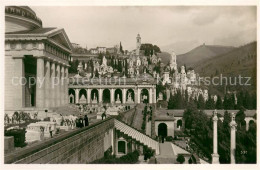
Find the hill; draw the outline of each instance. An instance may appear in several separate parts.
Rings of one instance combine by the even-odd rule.
[[[241,87],[250,90],[255,90],[256,88],[256,75],[257,49],[257,44],[256,42],[252,42],[243,46],[238,47],[227,53],[220,55],[218,55],[209,59],[205,59],[201,61],[201,62],[194,65],[194,69],[198,74],[199,72],[200,77],[211,76],[219,76],[221,73],[223,76],[232,77],[237,77],[240,75],[243,77],[251,77],[251,81],[250,81],[253,86],[247,87]],[[238,88],[233,87],[233,90],[236,90]]]
[[[178,66],[181,66],[185,64],[188,67],[192,67],[198,63],[201,63],[202,60],[210,59],[216,56],[227,53],[228,52],[233,50],[234,48],[235,47],[227,46],[208,45],[206,45],[204,44],[199,46],[184,54],[178,55],[177,56],[177,62]]]
[[[161,59],[162,63],[167,64],[168,64],[171,58],[171,54],[167,52],[160,52],[162,53],[157,53],[158,56],[162,58]]]

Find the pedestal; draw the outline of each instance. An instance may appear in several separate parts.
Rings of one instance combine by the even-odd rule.
[[[212,158],[212,164],[219,164],[219,155],[217,154],[211,154]]]

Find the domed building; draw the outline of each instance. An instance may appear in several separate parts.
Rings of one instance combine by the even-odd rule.
[[[69,63],[72,47],[69,39],[63,28],[57,28],[53,27],[49,28],[43,27],[41,19],[37,17],[36,13],[31,8],[23,6],[6,6],[5,9],[5,111],[24,110],[33,110],[42,111],[47,108],[60,106],[68,103],[68,87],[64,80],[68,77],[68,71]]]

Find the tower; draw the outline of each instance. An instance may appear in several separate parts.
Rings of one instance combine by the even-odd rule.
[[[173,51],[172,53],[170,62],[170,66],[171,70],[177,70],[177,60],[176,62],[177,58],[176,60],[176,55]]]
[[[136,55],[139,55],[140,54],[141,42],[141,38],[139,32],[136,38]]]

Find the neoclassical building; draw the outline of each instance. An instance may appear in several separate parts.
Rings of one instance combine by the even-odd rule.
[[[68,76],[68,70],[71,51],[72,49],[71,44],[64,30],[65,29],[53,28],[46,28],[42,27],[42,21],[38,18],[33,10],[28,7],[18,6],[6,6],[5,9],[5,84],[5,111],[22,110],[44,110],[45,108],[61,106],[68,103],[68,85],[66,79]]]

